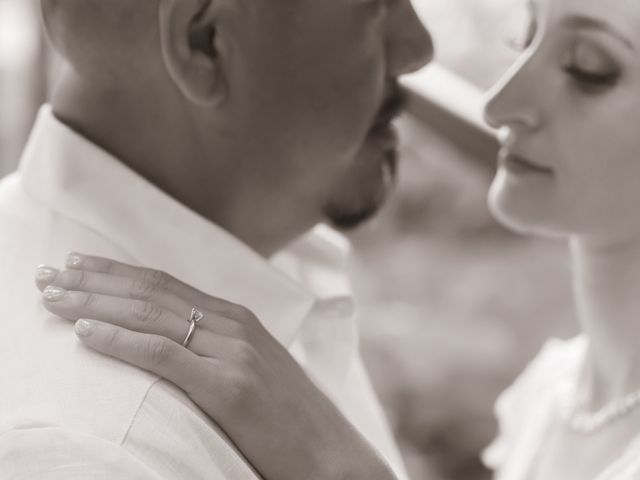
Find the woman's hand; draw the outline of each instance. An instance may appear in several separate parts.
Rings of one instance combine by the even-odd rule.
[[[49,267],[37,268],[36,283],[43,293],[45,307],[54,314],[76,322],[76,334],[88,347],[154,373],[176,384],[206,413],[221,426],[257,470],[268,480],[305,479],[395,479],[384,463],[326,397],[317,389],[294,359],[266,330],[252,312],[243,307],[205,294],[163,272],[131,266],[107,259],[70,253],[63,272]],[[189,326],[189,318],[194,307],[204,314],[187,349],[182,346]]]

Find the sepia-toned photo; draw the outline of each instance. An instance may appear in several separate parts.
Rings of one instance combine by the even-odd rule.
[[[0,480],[640,480],[640,2],[619,0],[0,0]]]

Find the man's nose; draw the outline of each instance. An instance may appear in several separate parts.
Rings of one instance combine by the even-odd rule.
[[[433,59],[434,49],[432,37],[419,17],[409,0],[398,0],[390,8],[388,24],[388,38],[387,42],[388,68],[391,76],[397,76],[414,72],[429,63]]]

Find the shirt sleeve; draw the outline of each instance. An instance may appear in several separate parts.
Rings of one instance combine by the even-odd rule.
[[[79,479],[108,480],[118,479],[135,480],[161,480],[160,476],[129,453],[119,445],[97,437],[66,429],[54,427],[39,427],[10,430],[0,435],[0,477],[4,480],[72,480]]]

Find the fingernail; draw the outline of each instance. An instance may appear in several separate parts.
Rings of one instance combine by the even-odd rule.
[[[83,337],[88,337],[94,333],[95,329],[95,324],[87,320],[81,319],[75,323],[75,331],[78,336]]]
[[[53,282],[59,273],[58,269],[50,267],[43,265],[36,268],[36,280],[40,282],[49,283]]]
[[[56,302],[62,299],[66,295],[66,290],[59,287],[53,286],[47,286],[44,290],[43,295],[46,300],[52,302]]]
[[[80,254],[73,252],[69,254],[68,255],[65,263],[67,267],[76,268],[82,265],[83,261],[83,257]]]

